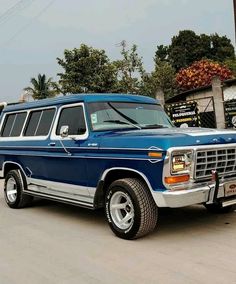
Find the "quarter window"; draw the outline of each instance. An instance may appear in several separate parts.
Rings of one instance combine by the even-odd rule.
[[[86,131],[86,126],[84,117],[83,108],[82,106],[77,106],[75,107],[70,107],[62,109],[59,119],[56,131],[56,135],[58,135],[60,134],[60,130],[62,126],[69,126],[69,135],[81,135],[85,133]]]
[[[20,113],[10,114],[6,115],[6,116],[3,128],[1,134],[2,137],[15,137],[20,136],[27,114],[26,112],[22,112]]]
[[[27,121],[27,126],[25,131],[24,136],[47,136],[49,132],[53,119],[55,113],[55,109],[45,109],[47,110],[32,111],[29,116],[28,123]]]

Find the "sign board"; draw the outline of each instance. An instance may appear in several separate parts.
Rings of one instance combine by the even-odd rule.
[[[199,127],[200,125],[200,119],[198,113],[197,101],[187,101],[185,102],[169,104],[165,106],[166,111],[175,126],[180,127]]]
[[[228,101],[225,101],[224,104],[225,112],[225,116],[226,128],[236,128],[236,100],[232,100]]]

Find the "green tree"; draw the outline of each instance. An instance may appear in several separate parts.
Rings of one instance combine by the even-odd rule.
[[[157,50],[155,56],[155,60],[165,60],[169,62],[177,71],[182,68],[188,67],[190,65],[194,62],[203,59],[208,59],[220,62],[223,62],[228,59],[232,59],[235,57],[234,52],[234,48],[229,39],[225,36],[220,36],[217,34],[208,35],[204,34],[198,35],[193,31],[189,30],[184,30],[179,32],[179,34],[173,37],[170,46],[157,46]]]
[[[64,73],[60,73],[58,74],[60,78],[59,82],[63,94],[72,93],[80,93],[85,91],[93,93],[97,92],[100,93],[109,92],[113,92],[114,88],[116,84],[116,70],[115,66],[111,63],[104,50],[95,49],[84,44],[82,44],[79,48],[75,48],[72,50],[64,50],[64,59],[57,58],[58,64],[64,69]]]
[[[195,33],[195,32],[189,30],[179,31],[179,35],[173,37],[172,40],[171,44],[169,47],[169,55],[168,57],[169,61],[176,70],[178,70],[181,68],[188,66],[193,62],[197,60],[198,60],[198,54],[200,46],[199,38]]]
[[[31,81],[32,86],[29,86],[23,89],[30,94],[33,98],[33,99],[37,100],[54,97],[55,96],[58,94],[58,90],[56,88],[57,84],[54,82],[53,82],[51,77],[47,79],[45,74],[41,75],[42,74],[38,74],[38,78],[31,78],[30,83]]]
[[[121,54],[122,58],[121,59],[114,62],[116,69],[117,78],[116,91],[119,92],[135,94],[140,92],[140,89],[142,85],[142,78],[145,73],[143,66],[142,58],[138,55],[137,49],[137,45],[133,45],[130,50],[126,48],[126,42],[122,40],[121,44],[122,48],[121,50]]]
[[[229,39],[225,36],[220,37],[217,33],[209,36],[210,43],[211,47],[208,56],[205,56],[209,59],[216,61],[223,62],[228,59],[234,59],[235,57],[234,48],[232,44],[231,43],[230,39]]]
[[[168,46],[160,45],[161,46],[157,46],[157,50],[155,54],[154,60],[155,64],[157,64],[161,61],[168,61],[169,48]]]
[[[234,79],[235,77],[236,79],[236,60],[235,58],[233,59],[229,59],[225,60],[224,64],[232,71]]]
[[[155,98],[157,91],[160,90],[164,93],[165,99],[167,99],[174,95],[175,93],[176,88],[175,83],[175,70],[171,65],[171,64],[165,61],[157,60],[155,66],[155,70],[152,72],[147,76],[143,76],[143,84],[141,90],[142,93],[148,96],[153,97]]]

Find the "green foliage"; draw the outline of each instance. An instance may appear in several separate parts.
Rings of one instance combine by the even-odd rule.
[[[155,59],[154,57],[155,64],[157,64],[161,61],[166,61],[168,60],[169,48],[168,46],[160,45],[161,46],[157,46],[157,50],[155,54]]]
[[[171,64],[165,61],[157,60],[155,66],[155,70],[148,76],[144,76],[143,79],[143,85],[141,89],[143,94],[155,98],[157,91],[161,90],[164,94],[166,100],[167,99],[175,94],[175,70],[171,65]]]
[[[116,91],[126,93],[135,93],[133,94],[139,93],[141,85],[142,85],[142,78],[145,71],[143,67],[142,59],[138,54],[136,45],[133,45],[130,50],[126,48],[126,44],[124,40],[121,44],[122,44],[122,48],[121,53],[122,58],[121,59],[114,62],[116,69],[117,78]]]
[[[235,58],[233,59],[227,59],[224,63],[232,72],[234,77],[236,78],[236,60]]]
[[[235,57],[234,48],[232,44],[231,43],[230,39],[229,39],[225,36],[220,37],[218,34],[214,34],[208,37],[211,43],[211,48],[207,57],[209,59],[211,59],[217,61],[222,62],[228,59],[234,59]]]
[[[162,90],[165,96],[165,99],[169,99],[168,98],[173,96],[175,92],[175,70],[171,65],[170,63],[163,61],[158,61],[160,62],[156,62],[155,70],[153,75],[156,82],[158,88]]]
[[[179,32],[179,34],[173,37],[170,46],[157,46],[157,50],[155,56],[155,60],[167,60],[177,71],[182,68],[188,67],[190,65],[194,62],[203,59],[208,59],[220,62],[224,62],[225,60],[234,58],[234,48],[229,39],[225,36],[220,36],[217,34],[208,35],[204,34],[198,35],[193,31],[189,30],[184,30]]]
[[[108,92],[112,92],[115,86],[116,82],[116,70],[115,65],[111,63],[106,54],[104,50],[95,49],[84,44],[82,44],[79,48],[75,48],[72,50],[64,50],[64,59],[57,58],[58,64],[64,69],[64,73],[59,73],[60,80],[59,81],[61,88],[63,94],[72,93],[80,93],[84,91],[94,93],[96,92],[101,93]]]
[[[38,78],[37,79],[33,78],[32,77],[30,81],[32,85],[32,88],[31,86],[24,88],[25,91],[33,97],[33,99],[37,100],[54,97],[55,96],[58,94],[57,85],[56,83],[52,81],[52,77],[47,79],[45,74],[41,75],[42,74],[38,74]]]
[[[169,60],[172,64],[175,69],[177,70],[183,67],[189,66],[194,61],[198,60],[200,43],[199,42],[199,37],[192,31],[187,30],[185,31],[181,31],[180,30],[179,35],[173,37],[171,45],[169,47]]]

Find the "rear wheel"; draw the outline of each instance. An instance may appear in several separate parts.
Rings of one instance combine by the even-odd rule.
[[[158,209],[149,191],[144,183],[138,179],[130,178],[124,178],[116,181],[112,183],[106,195],[106,216],[109,224],[113,232],[119,237],[125,239],[133,239],[141,237],[153,231],[157,223],[158,213]]]
[[[33,198],[33,197],[24,194],[23,192],[26,182],[25,182],[21,172],[19,171],[21,170],[12,170],[7,173],[7,174],[5,178],[4,191],[5,200],[9,207],[14,208],[20,208],[24,207],[28,205],[32,202]]]

